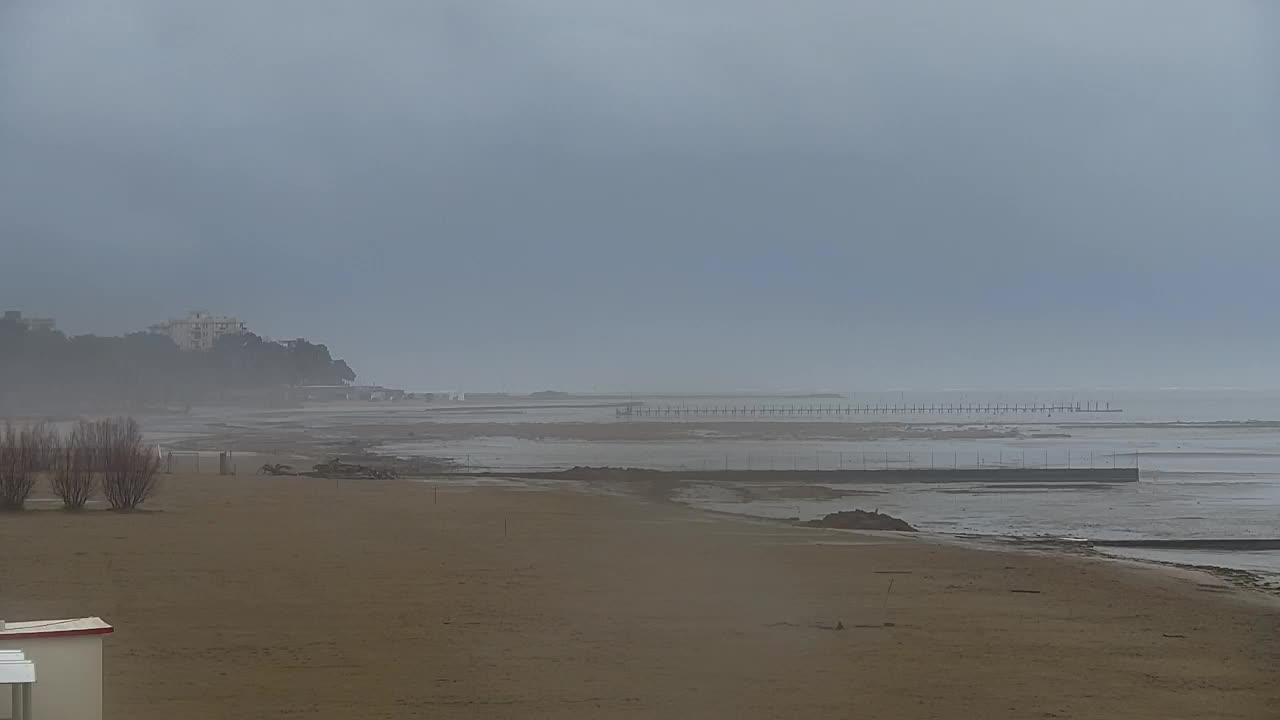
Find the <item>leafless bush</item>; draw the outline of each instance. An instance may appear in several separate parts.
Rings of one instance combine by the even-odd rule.
[[[53,470],[61,441],[60,434],[50,423],[42,422],[27,427],[24,434],[25,442],[31,462],[32,473],[49,472]]]
[[[0,508],[7,510],[21,510],[34,482],[34,476],[29,471],[29,461],[24,457],[19,437],[21,432],[11,424],[6,423],[0,435]]]
[[[133,418],[115,418],[93,422],[96,463],[102,470],[102,486],[105,497],[114,510],[132,510],[147,499],[155,489],[160,462],[159,456],[151,449],[144,445],[140,427]]]
[[[65,447],[57,453],[51,482],[54,492],[63,502],[67,510],[81,510],[92,496],[97,484],[96,424],[82,421],[78,426],[72,429],[66,438]]]
[[[50,425],[43,423],[19,427],[6,423],[0,435],[0,510],[22,510],[36,481],[37,473],[49,470],[52,466],[57,444],[57,434]]]

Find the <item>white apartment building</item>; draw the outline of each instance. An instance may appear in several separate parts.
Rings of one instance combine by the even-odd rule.
[[[168,335],[182,350],[208,350],[212,348],[217,339],[223,336],[238,334],[246,331],[246,324],[233,317],[214,316],[206,311],[190,311],[187,317],[172,319],[151,327],[151,331]]]
[[[29,331],[46,332],[52,332],[56,330],[56,324],[53,318],[45,318],[23,317],[22,311],[11,310],[3,312],[3,320],[13,322],[25,326]]]

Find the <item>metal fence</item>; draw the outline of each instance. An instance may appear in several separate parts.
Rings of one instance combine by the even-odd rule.
[[[204,474],[237,475],[237,463],[234,453],[230,452],[210,453],[202,453],[194,451],[162,451],[162,459],[161,470],[167,474]]]

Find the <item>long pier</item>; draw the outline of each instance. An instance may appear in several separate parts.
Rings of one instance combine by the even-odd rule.
[[[740,417],[744,418],[793,417],[823,417],[877,415],[979,415],[986,416],[1019,414],[1120,413],[1122,409],[1112,408],[1110,402],[1085,402],[1061,404],[1036,403],[994,404],[990,403],[924,404],[767,405],[645,405],[638,403],[615,409],[615,415],[619,418],[670,417]]]

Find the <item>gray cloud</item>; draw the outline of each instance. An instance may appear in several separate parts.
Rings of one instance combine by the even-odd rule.
[[[0,301],[56,316],[72,331],[123,332],[195,305],[238,314],[263,333],[322,339],[371,379],[425,386],[762,387],[993,384],[1268,384],[1280,347],[1270,335],[1280,223],[1280,23],[1269,5],[1254,2],[848,3],[391,2],[49,3],[19,0],[0,12]]]

